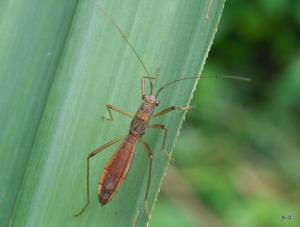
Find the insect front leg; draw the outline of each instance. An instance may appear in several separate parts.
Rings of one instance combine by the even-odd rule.
[[[113,118],[111,110],[113,110],[124,115],[128,117],[131,117],[132,119],[133,115],[134,114],[131,114],[122,110],[119,108],[109,104],[106,104],[106,107],[109,113],[110,117],[108,118],[104,116],[102,117],[106,120],[113,121]]]
[[[147,215],[148,218],[150,214],[148,207],[148,197],[150,185],[151,178],[152,166],[153,152],[151,148],[148,143],[141,139],[138,140],[138,141],[143,144],[146,151],[148,155],[149,159],[149,169],[147,185],[146,189],[145,198],[145,208]]]
[[[150,96],[152,93],[153,89],[153,85],[152,80],[158,80],[160,75],[160,68],[158,68],[156,74],[156,76],[154,77],[147,76],[143,76],[141,82],[141,91],[142,99],[145,94],[146,96],[145,89],[145,79],[149,79],[150,85]]]
[[[169,112],[176,110],[189,110],[193,108],[190,106],[182,106],[184,107],[176,106],[175,105],[170,107],[169,107],[153,115],[153,117],[157,117],[162,116],[168,113]]]
[[[117,138],[101,146],[92,152],[88,154],[87,159],[87,172],[86,181],[87,195],[86,199],[87,198],[86,202],[84,206],[79,212],[75,214],[75,217],[80,216],[85,210],[88,206],[90,201],[90,197],[89,182],[89,175],[90,167],[89,169],[90,163],[90,159],[102,151],[116,143],[121,141],[125,139],[128,136],[124,136]]]

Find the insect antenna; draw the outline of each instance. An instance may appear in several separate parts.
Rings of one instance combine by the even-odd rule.
[[[140,56],[128,39],[125,34],[122,30],[118,25],[115,20],[111,17],[111,15],[104,10],[99,4],[96,4],[97,8],[102,12],[104,16],[106,16],[111,23],[116,29],[120,34],[122,38],[123,38],[130,48],[142,66],[148,77],[150,77],[150,74],[147,68],[143,62],[142,58]],[[150,80],[149,79],[151,91],[152,94],[153,84],[151,80]]]
[[[168,86],[174,83],[185,80],[194,79],[208,78],[217,79],[227,79],[240,80],[248,82],[252,81],[249,78],[236,76],[202,76],[200,77],[186,77],[174,80],[167,83],[158,89],[158,90],[155,96],[157,98],[161,91]]]

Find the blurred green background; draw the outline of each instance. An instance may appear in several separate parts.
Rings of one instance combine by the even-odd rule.
[[[252,78],[252,83],[236,81],[205,79],[201,80],[194,95],[193,103],[194,109],[189,112],[173,155],[174,159],[170,167],[152,216],[150,227],[165,226],[165,227],[204,226],[257,227],[300,226],[300,116],[300,1],[271,0],[241,1],[231,0],[226,3],[215,40],[204,69],[203,75],[240,75]]]

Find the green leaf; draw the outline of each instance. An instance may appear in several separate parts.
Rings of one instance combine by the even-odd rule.
[[[1,175],[0,208],[1,214],[0,225],[22,226],[130,226],[135,223],[139,226],[145,226],[147,222],[144,199],[148,173],[148,161],[146,153],[141,145],[137,145],[133,162],[125,181],[112,200],[105,207],[99,204],[96,194],[98,180],[106,163],[111,157],[118,145],[113,146],[91,160],[91,201],[87,211],[75,219],[74,214],[83,207],[86,197],[86,155],[102,144],[128,133],[130,123],[130,119],[114,112],[114,122],[104,121],[100,116],[107,115],[105,104],[112,104],[132,113],[136,111],[141,102],[140,93],[140,81],[145,72],[136,57],[116,29],[96,6],[97,3],[110,14],[122,29],[141,57],[152,75],[160,68],[160,80],[154,83],[156,89],[167,82],[181,77],[198,75],[202,68],[217,27],[223,6],[223,1],[174,0],[158,1],[119,0],[100,2],[92,0],[80,1],[55,0],[44,2],[35,0],[11,1],[6,0],[1,3],[0,15],[0,36],[1,126]],[[149,205],[151,209],[157,197],[160,185],[169,160],[161,149],[163,130],[149,129],[144,137],[154,151],[153,168],[149,196]],[[196,81],[186,80],[166,88],[160,95],[160,106],[157,111],[172,105],[184,106],[190,102]],[[184,111],[175,111],[163,117],[155,119],[152,123],[164,123],[169,130],[166,146],[169,153],[173,148],[184,117]]]
[[[0,90],[0,226],[6,226],[13,209],[18,191],[23,178],[27,163],[31,153],[32,147],[48,96],[60,56],[64,46],[70,24],[76,5],[76,1],[57,1],[21,0],[11,1],[5,0],[0,2]]]

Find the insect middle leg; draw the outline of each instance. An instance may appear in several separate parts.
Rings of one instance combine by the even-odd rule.
[[[152,124],[154,125],[149,125],[148,128],[153,128],[160,129],[164,130],[164,136],[162,146],[162,150],[166,149],[165,148],[165,144],[168,131],[168,130],[165,125],[161,124]]]
[[[76,217],[81,215],[85,210],[88,206],[90,201],[90,197],[89,182],[89,175],[90,167],[89,169],[90,163],[90,159],[102,151],[116,143],[121,141],[125,139],[128,136],[124,136],[117,138],[101,146],[92,152],[88,154],[87,159],[87,174],[86,178],[87,198],[86,202],[84,206],[79,212],[75,214]]]
[[[211,14],[211,10],[214,2],[214,0],[210,0],[208,7],[207,12],[205,19],[205,22],[207,22]]]
[[[106,104],[106,107],[109,113],[110,117],[108,118],[104,116],[102,117],[106,120],[113,121],[113,118],[111,110],[113,110],[124,115],[128,117],[131,117],[132,119],[133,115],[134,114],[131,114],[122,110],[119,108],[109,104]]]
[[[164,109],[161,111],[153,115],[153,117],[157,117],[167,114],[169,112],[176,110],[189,110],[193,107],[189,106],[182,106],[184,107],[176,106],[172,106],[167,108],[165,109]]]
[[[171,160],[172,158],[170,154],[166,152],[165,145],[168,132],[168,130],[165,125],[161,124],[152,124],[154,125],[149,125],[148,128],[153,128],[160,129],[164,130],[164,135],[162,144],[162,148],[161,148],[163,152],[167,155],[167,157]]]
[[[145,208],[147,215],[148,218],[150,213],[149,214],[148,203],[148,197],[150,185],[151,178],[152,166],[153,152],[151,148],[148,143],[141,139],[137,140],[144,145],[144,149],[145,148],[149,158],[149,169],[147,185],[146,189],[145,198]]]

